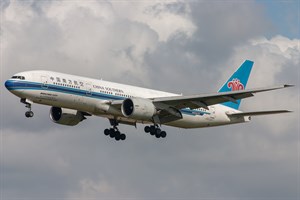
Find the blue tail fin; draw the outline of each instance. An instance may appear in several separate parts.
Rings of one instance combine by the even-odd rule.
[[[249,76],[253,65],[253,61],[247,60],[244,61],[244,62],[233,74],[225,83],[218,92],[226,92],[231,91],[242,90],[246,88],[246,85],[248,81]],[[238,110],[241,100],[237,100],[237,103],[231,102],[226,102],[222,104],[224,105]]]

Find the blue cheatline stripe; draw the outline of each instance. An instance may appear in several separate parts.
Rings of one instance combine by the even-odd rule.
[[[91,95],[87,95],[87,91],[85,90],[67,87],[47,84],[47,86],[42,85],[44,84],[39,83],[23,81],[9,81],[5,84],[9,91],[10,90],[38,90],[51,91],[64,93],[71,94],[88,97],[92,98],[103,99],[107,100],[108,99],[119,100],[124,99],[124,97],[116,96],[103,93],[91,92]]]
[[[198,115],[202,116],[206,114],[211,114],[208,112],[197,110],[193,110],[186,108],[182,109],[181,108],[181,112],[185,114],[192,115]]]
[[[97,92],[91,92],[91,95],[87,95],[87,91],[85,90],[55,85],[46,84],[48,85],[44,86],[43,84],[34,82],[22,81],[15,81],[8,80],[5,84],[8,90],[38,90],[51,91],[64,93],[82,96],[104,100],[121,100],[126,98],[118,96]],[[188,108],[181,109],[182,113],[195,116],[195,115],[199,115],[202,116],[206,114],[211,114],[208,112],[197,110],[192,110]]]

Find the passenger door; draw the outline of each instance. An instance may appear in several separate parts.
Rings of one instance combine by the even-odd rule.
[[[86,90],[86,96],[92,96],[92,84],[91,83],[87,83],[85,84],[86,88],[85,86]]]
[[[44,89],[48,89],[48,76],[42,75],[41,78],[42,85],[40,86]]]

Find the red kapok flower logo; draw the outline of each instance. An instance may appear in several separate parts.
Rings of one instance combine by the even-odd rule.
[[[241,83],[239,79],[233,79],[233,80],[228,82],[227,85],[227,87],[231,89],[231,91],[243,90],[244,89],[244,85]]]

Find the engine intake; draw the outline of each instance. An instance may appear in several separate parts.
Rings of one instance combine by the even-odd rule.
[[[155,106],[154,105],[151,100],[140,98],[128,98],[123,101],[121,108],[122,114],[126,117],[128,117],[139,120],[150,120],[155,115],[157,111]]]
[[[51,107],[50,112],[50,118],[53,122],[64,125],[72,126],[76,125],[80,122],[85,119],[84,115],[80,111],[69,109],[57,107]]]

